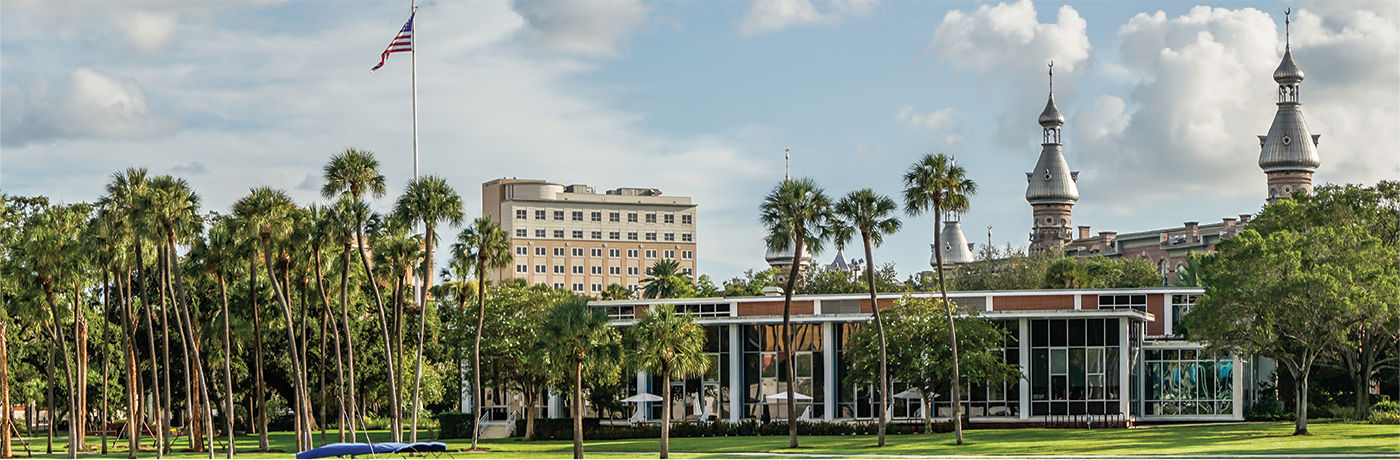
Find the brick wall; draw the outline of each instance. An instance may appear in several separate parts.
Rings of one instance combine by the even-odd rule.
[[[1072,295],[1066,294],[1062,295],[1040,295],[1018,296],[994,296],[993,301],[993,310],[1072,310],[1074,306],[1074,300]]]
[[[774,301],[742,302],[738,304],[738,316],[779,316],[783,314],[784,304],[782,300]],[[792,303],[791,314],[796,315],[809,315],[813,314],[813,303],[809,300],[804,301],[794,300]]]

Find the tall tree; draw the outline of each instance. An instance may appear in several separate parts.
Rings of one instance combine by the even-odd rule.
[[[405,316],[406,291],[415,267],[421,262],[421,244],[416,237],[409,235],[406,227],[393,222],[384,222],[376,216],[370,219],[367,234],[372,241],[374,268],[381,271],[377,274],[389,286],[391,315],[387,317],[380,316],[381,327],[388,331],[393,343],[393,350],[387,359],[398,375],[405,375],[406,356],[403,350],[403,327]],[[395,399],[402,403],[405,382],[400,379],[398,387],[392,387],[391,391],[396,395]],[[395,407],[393,411],[401,411],[402,407]]]
[[[480,429],[479,424],[482,417],[481,401],[482,397],[481,380],[480,345],[485,314],[486,277],[488,272],[495,269],[509,267],[513,260],[509,237],[496,222],[485,215],[476,219],[458,235],[457,242],[452,246],[453,257],[469,260],[477,279],[477,293],[478,309],[472,358],[473,372],[473,410],[476,415],[473,432],[471,449],[477,449]]]
[[[356,235],[358,231],[357,218],[367,212],[367,206],[362,202],[354,199],[350,196],[342,196],[326,215],[332,238],[343,243],[340,254],[341,264],[340,268],[339,299],[341,310],[340,334],[344,335],[347,369],[346,373],[348,400],[347,404],[349,424],[350,441],[355,443],[358,438],[358,429],[361,425],[356,383],[357,379],[354,339],[350,318],[348,296],[348,287],[351,264],[352,244],[358,240]]]
[[[277,301],[282,308],[286,325],[288,342],[293,351],[289,353],[291,359],[296,405],[292,415],[303,420],[301,427],[310,426],[303,421],[310,413],[306,383],[301,360],[295,350],[297,341],[294,330],[295,323],[288,298],[277,278],[272,260],[271,240],[274,235],[283,236],[289,231],[289,217],[297,208],[290,198],[285,192],[267,187],[258,187],[235,203],[233,209],[235,215],[246,221],[251,228],[255,230],[262,245],[264,264]],[[309,430],[302,429],[297,433],[298,447],[310,446],[311,442]]]
[[[767,230],[766,243],[769,250],[784,251],[789,247],[793,247],[793,257],[784,292],[783,336],[782,359],[786,367],[787,409],[789,429],[789,443],[791,448],[798,448],[794,382],[793,341],[791,325],[791,301],[803,264],[804,251],[809,249],[814,254],[819,252],[829,223],[833,219],[830,201],[821,188],[810,178],[785,179],[768,194],[760,207],[760,220]]]
[[[417,442],[423,352],[422,347],[426,325],[426,314],[429,298],[429,290],[433,286],[434,254],[437,241],[436,226],[442,223],[449,223],[455,226],[461,225],[463,218],[463,200],[442,177],[427,175],[411,180],[395,205],[394,217],[400,220],[422,222],[424,226],[423,241],[423,263],[420,272],[422,279],[419,295],[420,314],[417,347],[415,354],[415,373],[411,408],[412,414],[410,437],[412,442]]]
[[[870,303],[876,327],[879,352],[879,384],[880,404],[877,411],[878,423],[878,446],[884,447],[888,417],[885,412],[889,406],[888,398],[890,387],[884,325],[878,303],[873,258],[873,248],[882,244],[885,236],[895,233],[903,226],[898,218],[892,216],[897,210],[897,205],[893,199],[879,195],[869,188],[850,192],[833,206],[833,212],[836,217],[832,233],[836,244],[842,246],[858,231],[863,244],[865,259],[865,275],[870,297]]]
[[[1296,386],[1295,435],[1308,435],[1307,410],[1309,377],[1316,362],[1347,343],[1350,331],[1359,324],[1358,311],[1369,307],[1378,299],[1394,299],[1400,296],[1395,278],[1398,268],[1396,251],[1359,227],[1321,228],[1306,232],[1278,231],[1265,236],[1251,228],[1217,245],[1217,252],[1202,258],[1202,282],[1206,293],[1184,318],[1189,339],[1205,342],[1212,351],[1265,356],[1278,360],[1292,376]]]
[[[690,276],[680,271],[679,265],[674,259],[659,259],[647,271],[648,277],[641,280],[644,285],[643,292],[643,298],[653,299],[660,298],[672,298],[685,297],[694,293],[695,289]]]
[[[942,244],[938,225],[945,213],[965,213],[970,205],[970,197],[976,193],[977,184],[968,177],[965,169],[955,165],[953,159],[940,153],[935,155],[927,154],[909,168],[904,177],[904,202],[906,213],[913,217],[932,210],[934,218],[934,251],[936,262],[933,268],[938,276],[938,283],[946,314],[953,366],[952,395],[956,444],[963,445],[961,387],[957,331],[953,320],[952,307],[947,298],[943,269]]]
[[[136,338],[140,327],[140,319],[145,318],[149,332],[146,336],[149,355],[152,359],[149,375],[152,387],[151,394],[157,394],[159,390],[155,360],[154,334],[149,314],[143,314],[131,308],[130,304],[139,300],[141,307],[148,313],[150,309],[148,281],[143,260],[143,236],[150,225],[145,209],[150,189],[148,174],[146,168],[128,168],[113,175],[106,187],[102,202],[124,221],[124,229],[129,237],[137,278],[136,283],[127,287],[131,294],[127,300],[125,319],[127,340],[128,420],[142,420],[140,400],[141,384],[138,374],[139,367]],[[163,446],[166,434],[165,426],[163,422],[161,400],[152,397],[155,423],[155,446]],[[140,428],[138,423],[127,423],[127,438],[129,442],[128,458],[136,458],[140,449]],[[157,458],[163,458],[163,450],[157,447]]]
[[[224,403],[220,409],[227,438],[227,455],[231,460],[235,454],[233,404],[234,387],[232,376],[232,339],[227,281],[228,274],[236,269],[236,264],[239,258],[237,252],[236,224],[230,217],[215,215],[205,238],[198,241],[192,252],[192,257],[198,258],[202,263],[202,268],[208,275],[212,275],[218,286],[222,332]]]
[[[633,367],[663,377],[662,425],[659,458],[668,458],[672,400],[670,380],[683,379],[702,376],[713,364],[704,350],[706,339],[705,331],[690,314],[677,314],[674,305],[662,304],[649,307],[638,319],[636,324],[628,330],[628,360]]]
[[[360,205],[366,194],[375,198],[382,198],[387,189],[384,176],[379,172],[379,163],[372,152],[349,148],[331,158],[323,169],[324,182],[320,193],[326,198],[349,197],[355,205],[349,207],[354,213],[355,244],[358,248],[362,266],[368,279],[369,288],[376,306],[381,316],[386,313],[368,253],[368,245],[364,237],[363,224],[366,218],[367,206]],[[392,433],[394,442],[402,442],[401,429],[402,424],[397,393],[390,391]],[[392,366],[388,370],[389,384],[390,388],[398,388],[398,377]],[[388,357],[390,347],[387,329],[384,333],[384,346]]]
[[[620,377],[621,341],[618,331],[610,325],[605,310],[590,307],[586,298],[576,298],[555,305],[547,315],[539,333],[551,346],[547,348],[548,360],[552,368],[551,379],[556,389],[572,393],[573,443],[573,458],[580,459],[584,456],[583,435],[584,397],[583,393],[585,377],[594,385],[611,383]]]

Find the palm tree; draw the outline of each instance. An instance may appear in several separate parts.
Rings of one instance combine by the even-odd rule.
[[[947,299],[943,269],[942,245],[937,226],[945,212],[954,213],[965,213],[970,205],[970,197],[976,193],[977,187],[974,181],[968,177],[964,168],[955,165],[953,159],[941,153],[935,155],[927,154],[904,174],[904,208],[911,217],[932,210],[934,217],[934,251],[936,262],[934,269],[938,277],[938,284],[948,323],[953,363],[952,399],[956,442],[963,445],[960,372],[956,332],[953,321],[951,304]]]
[[[660,447],[660,458],[669,458],[669,434],[672,401],[670,379],[684,379],[702,376],[713,364],[704,350],[706,339],[705,331],[690,314],[676,314],[674,305],[662,304],[648,308],[629,331],[629,357],[632,365],[638,369],[663,377],[662,425]]]
[[[193,332],[194,325],[184,300],[187,296],[179,259],[176,253],[177,237],[186,238],[200,233],[203,221],[199,213],[199,197],[185,180],[166,176],[160,176],[151,181],[152,195],[150,211],[164,233],[166,252],[178,292],[174,299],[176,313],[186,352],[184,359],[193,375],[187,377],[187,381],[194,379],[194,385],[187,385],[187,393],[196,407],[191,407],[191,421],[196,421],[197,415],[203,415],[203,426],[208,433],[207,446],[209,457],[214,458],[214,441],[212,425],[212,411],[199,345]],[[191,423],[191,442],[197,445],[199,423]],[[193,363],[188,352],[193,350]],[[199,393],[193,392],[191,386],[196,387]]]
[[[794,364],[792,358],[791,301],[802,264],[804,250],[810,248],[812,253],[820,252],[822,244],[822,236],[828,232],[826,228],[831,218],[830,201],[821,188],[810,178],[785,179],[768,194],[760,208],[760,219],[769,232],[766,241],[769,249],[780,251],[792,246],[794,250],[791,267],[784,291],[783,340],[783,359],[787,368],[787,410],[789,426],[790,448],[798,448],[796,406],[794,398]]]
[[[643,298],[653,299],[658,298],[668,298],[683,297],[690,284],[690,277],[680,271],[678,263],[671,259],[660,259],[648,271],[649,277],[641,280],[645,285],[643,292]]]
[[[363,225],[367,212],[367,206],[363,206],[362,199],[366,193],[377,199],[386,193],[385,177],[379,172],[379,163],[372,152],[348,148],[332,158],[323,169],[324,182],[321,192],[324,198],[349,197],[355,205],[349,207],[354,213],[355,243],[358,247],[362,266],[368,278],[371,293],[381,317],[385,314],[383,302],[371,265],[363,230]],[[393,441],[402,442],[400,429],[401,423],[397,391],[390,391],[391,406],[395,409],[391,412]],[[398,388],[398,376],[391,366],[387,371],[390,388]],[[388,335],[388,330],[384,331],[386,356],[391,356]]]
[[[334,322],[333,337],[335,350],[338,415],[338,442],[345,442],[346,425],[353,419],[348,414],[346,404],[346,376],[342,340],[342,329],[334,317],[325,285],[325,277],[323,271],[325,267],[322,257],[326,243],[338,239],[344,242],[346,235],[336,220],[335,210],[312,204],[306,211],[313,225],[309,239],[316,287],[324,310],[322,330],[323,341],[329,323]]]
[[[878,421],[878,446],[884,446],[887,422],[888,397],[890,388],[887,366],[884,326],[877,301],[877,293],[874,281],[873,247],[881,245],[885,236],[897,232],[901,227],[901,222],[891,215],[897,211],[897,205],[893,199],[878,194],[867,188],[851,192],[837,202],[833,208],[838,224],[833,226],[836,245],[843,246],[858,230],[863,244],[866,264],[865,271],[871,306],[874,316],[879,346],[880,378],[880,405],[877,411]]]
[[[150,182],[146,168],[128,168],[113,175],[105,189],[106,193],[102,201],[109,204],[126,222],[126,229],[131,239],[137,278],[132,297],[140,298],[144,312],[127,311],[128,333],[128,404],[132,413],[127,417],[139,420],[141,383],[134,372],[138,367],[135,342],[141,317],[145,319],[147,331],[147,351],[152,360],[149,370],[151,394],[160,394],[159,370],[155,360],[155,334],[151,311],[153,307],[150,297],[150,280],[145,269],[143,243],[151,225],[146,210],[150,192]],[[155,424],[155,442],[157,458],[163,458],[166,435],[165,413],[160,398],[151,398]],[[128,422],[129,458],[136,458],[139,448],[139,425]]]
[[[74,366],[69,360],[70,346],[61,323],[62,317],[54,294],[56,286],[60,290],[75,267],[72,257],[80,226],[86,223],[86,214],[75,206],[50,205],[34,215],[23,227],[23,232],[14,257],[22,263],[19,273],[30,273],[33,284],[41,287],[50,315],[45,321],[53,352],[57,352],[62,364],[68,389],[68,406],[70,415],[68,456],[73,459],[82,448],[81,426],[76,376]],[[75,316],[81,313],[74,309]]]
[[[327,212],[327,217],[331,238],[342,242],[339,296],[341,311],[341,329],[340,333],[344,335],[347,366],[348,408],[349,429],[352,442],[356,442],[360,423],[358,402],[356,388],[356,378],[354,337],[351,327],[348,299],[348,285],[350,270],[350,260],[352,252],[352,243],[356,241],[357,217],[367,212],[367,205],[348,196],[344,196]]]
[[[227,277],[229,272],[235,268],[234,264],[238,258],[236,250],[236,224],[229,216],[215,216],[207,233],[207,239],[200,240],[192,251],[198,255],[206,272],[213,275],[218,285],[221,305],[221,318],[223,325],[223,378],[225,386],[225,400],[221,411],[224,415],[225,429],[228,439],[227,446],[228,458],[232,459],[235,454],[233,419],[233,385],[231,368],[232,352],[232,338],[230,322],[230,308],[227,290]]]
[[[605,310],[590,307],[586,298],[575,298],[557,304],[548,312],[539,333],[551,346],[546,349],[557,387],[571,387],[573,391],[573,458],[583,459],[583,424],[584,406],[583,385],[584,375],[588,374],[594,383],[605,383],[617,379],[619,368],[617,361],[622,351],[618,331],[611,326]]]
[[[633,292],[621,284],[617,283],[610,283],[600,295],[601,300],[623,300],[630,299]]]
[[[480,345],[485,313],[485,293],[486,277],[489,270],[509,267],[514,258],[511,254],[510,239],[497,223],[485,215],[476,219],[458,235],[458,239],[452,249],[454,256],[471,261],[477,278],[477,293],[478,309],[473,350],[473,408],[477,415],[473,430],[471,450],[477,449],[479,437],[479,425],[481,418],[481,398]]]
[[[426,326],[426,315],[429,289],[433,286],[433,262],[437,236],[435,232],[436,225],[443,222],[450,222],[453,226],[460,225],[463,219],[463,203],[461,198],[442,177],[427,175],[413,180],[406,186],[403,194],[397,201],[394,212],[394,217],[405,222],[420,221],[424,223],[423,246],[424,259],[421,272],[423,280],[419,296],[419,303],[421,310],[417,345],[413,391],[410,439],[413,443],[418,441],[418,423],[421,381],[422,377],[422,347]]]
[[[294,349],[297,342],[294,330],[294,320],[288,298],[277,278],[272,260],[271,238],[275,234],[280,237],[289,231],[289,217],[297,208],[290,198],[285,192],[267,187],[258,187],[251,190],[249,194],[237,201],[233,208],[234,214],[246,222],[256,232],[261,243],[265,268],[276,299],[283,310],[289,344]],[[305,376],[300,358],[296,352],[291,352],[293,380],[297,406],[293,411],[293,416],[302,420],[300,427],[310,426],[304,419],[310,412],[307,397]],[[297,447],[301,448],[310,445],[311,441],[309,431],[299,429]]]
[[[373,255],[374,265],[387,284],[392,282],[390,298],[392,313],[389,317],[380,317],[381,327],[390,332],[394,347],[394,353],[388,357],[397,374],[401,376],[405,373],[405,356],[403,352],[403,336],[402,329],[405,313],[405,290],[416,266],[421,260],[421,245],[416,237],[407,234],[407,229],[392,222],[382,222],[377,215],[372,217],[369,234],[374,248]],[[402,402],[402,384],[392,389],[398,401]],[[401,411],[400,407],[394,407],[394,411]]]

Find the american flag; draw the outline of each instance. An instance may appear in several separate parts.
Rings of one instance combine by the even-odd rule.
[[[381,62],[370,70],[373,72],[385,65],[390,54],[401,52],[412,52],[413,48],[412,42],[413,28],[413,14],[405,24],[398,34],[391,42],[387,48],[381,55]]]

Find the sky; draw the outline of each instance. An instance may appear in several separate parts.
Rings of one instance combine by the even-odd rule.
[[[970,242],[1012,246],[1026,247],[1032,211],[1024,199],[1025,175],[1040,154],[1037,120],[1048,93],[1047,64],[1053,59],[1055,100],[1068,119],[1063,136],[1067,160],[1080,173],[1073,222],[1100,231],[1140,231],[1257,212],[1265,199],[1265,176],[1257,167],[1258,139],[1272,121],[1277,86],[1270,78],[1285,49],[1284,10],[1292,8],[1291,48],[1306,77],[1300,92],[1307,123],[1321,138],[1316,183],[1365,183],[1400,178],[1400,6],[1394,1],[1188,2],[1099,1],[931,2],[860,0],[793,0],[696,2],[429,1],[418,4],[416,44],[421,173],[444,176],[464,198],[469,216],[480,215],[480,183],[505,176],[597,187],[652,187],[696,201],[699,271],[720,281],[766,265],[758,207],[764,195],[783,178],[783,148],[792,151],[791,175],[812,178],[834,198],[863,187],[897,198],[904,170],[926,152],[952,154],[980,187],[962,221]],[[0,12],[0,192],[77,202],[96,200],[112,173],[132,165],[184,177],[196,187],[207,209],[225,211],[254,185],[285,189],[302,205],[319,202],[320,169],[332,155],[348,147],[374,151],[391,190],[371,206],[386,212],[412,174],[411,57],[395,53],[381,71],[368,71],[409,15],[409,1],[350,1],[73,1],[5,1]],[[902,215],[905,228],[874,251],[876,263],[893,262],[902,275],[927,270],[934,218]],[[457,228],[438,230],[451,240]]]

